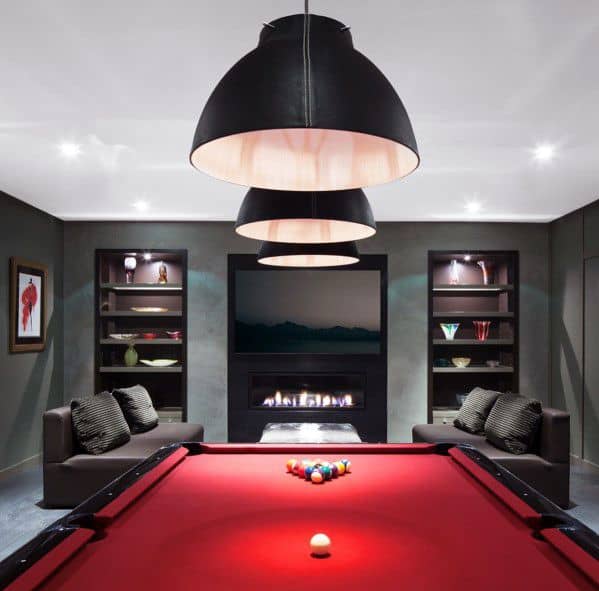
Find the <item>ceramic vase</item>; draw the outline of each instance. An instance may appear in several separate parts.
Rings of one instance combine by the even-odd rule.
[[[445,336],[446,340],[454,340],[455,335],[459,327],[460,323],[441,323],[440,326]]]
[[[491,321],[473,321],[474,328],[475,332],[475,338],[478,340],[483,341],[487,339],[488,337]]]
[[[124,362],[127,367],[132,367],[137,365],[138,361],[138,354],[132,343],[130,343],[124,355]]]

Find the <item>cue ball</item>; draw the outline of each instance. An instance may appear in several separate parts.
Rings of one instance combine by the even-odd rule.
[[[331,542],[329,538],[326,534],[322,533],[318,533],[311,537],[310,543],[310,547],[313,554],[317,556],[325,556],[329,554],[331,546]]]

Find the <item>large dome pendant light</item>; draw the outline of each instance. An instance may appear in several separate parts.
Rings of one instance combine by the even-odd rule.
[[[323,191],[358,188],[389,182],[410,174],[419,165],[419,156],[411,124],[401,100],[388,80],[373,63],[353,48],[349,27],[331,18],[309,14],[306,1],[306,13],[283,17],[265,25],[261,33],[258,47],[237,62],[222,79],[209,97],[196,129],[190,157],[193,166],[217,178],[246,186],[291,191]]]
[[[236,232],[244,237],[271,242],[302,243],[325,243],[344,242],[368,238],[376,233],[376,224],[369,203],[362,189],[320,192],[285,192],[263,189],[251,188],[246,195],[240,209],[235,226]]]
[[[263,242],[259,249],[257,257],[258,262],[264,265],[280,267],[290,267],[309,268],[342,266],[354,264],[359,261],[359,255],[355,242],[348,242],[324,244],[294,244],[267,242]]]

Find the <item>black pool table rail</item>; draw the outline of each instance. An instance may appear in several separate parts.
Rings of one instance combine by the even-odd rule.
[[[111,503],[132,486],[182,447],[187,449],[190,456],[206,453],[207,449],[203,444],[195,442],[184,442],[165,446],[111,482],[67,514],[43,530],[34,538],[0,562],[0,590],[7,586],[62,542],[79,530],[84,529],[93,531],[98,538],[102,537],[104,525],[95,519],[95,514]],[[533,526],[533,535],[542,539],[542,530],[551,528],[557,529],[592,557],[599,560],[599,536],[592,530],[566,513],[551,501],[529,486],[506,469],[488,458],[471,446],[463,444],[440,443],[433,446],[432,451],[440,455],[448,455],[450,449],[458,449],[540,515],[538,522]],[[356,453],[364,453],[359,449],[365,444],[356,444]]]

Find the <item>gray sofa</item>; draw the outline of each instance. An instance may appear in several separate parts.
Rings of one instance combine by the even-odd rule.
[[[545,408],[542,412],[542,421],[534,453],[516,455],[499,449],[487,441],[484,436],[471,434],[458,429],[452,425],[423,424],[414,426],[412,432],[414,442],[466,443],[472,445],[486,456],[502,465],[522,480],[565,509],[569,504],[570,419],[569,413],[560,410]]]
[[[73,508],[114,479],[146,458],[162,446],[181,441],[202,441],[204,433],[203,425],[188,423],[160,423],[148,432],[131,435],[131,440],[122,446],[99,455],[90,455],[79,450],[73,433],[70,407],[66,406],[46,411],[43,416],[43,461],[44,507]]]

